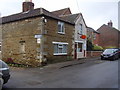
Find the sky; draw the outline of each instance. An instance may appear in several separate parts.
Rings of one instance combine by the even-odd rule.
[[[117,28],[118,30],[118,3],[120,0],[33,0],[31,1],[35,4],[35,8],[39,8],[41,7],[49,11],[53,11],[58,10],[65,8],[70,8],[72,13],[74,14],[77,13],[82,13],[83,16],[87,26],[90,27],[91,27],[96,30],[102,26],[103,24],[107,24],[111,19],[113,23],[113,27]],[[0,0],[0,12],[2,17],[5,16],[12,15],[10,14],[15,14],[21,12],[22,12],[22,2],[26,1],[24,0]]]

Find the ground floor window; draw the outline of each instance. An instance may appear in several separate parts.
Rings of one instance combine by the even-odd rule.
[[[82,52],[82,47],[83,43],[78,43],[77,53],[78,52]]]
[[[54,53],[52,54],[57,55],[63,55],[67,54],[68,44],[68,43],[55,42],[53,42],[54,48]]]

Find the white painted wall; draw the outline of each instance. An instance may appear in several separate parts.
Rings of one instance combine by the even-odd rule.
[[[87,29],[84,21],[82,16],[80,15],[82,14],[80,14],[75,24],[75,34],[74,38],[75,42],[73,43],[78,42],[79,42],[83,43],[82,48],[83,46],[82,51],[83,52],[77,52],[77,58],[84,58],[87,56],[86,55],[86,54],[85,55],[85,57],[84,56],[84,51],[85,49],[85,53],[86,53],[86,44],[86,39],[81,39],[79,34],[78,33],[80,28],[80,24],[82,24],[83,28],[83,33],[81,34],[86,35],[87,33]]]

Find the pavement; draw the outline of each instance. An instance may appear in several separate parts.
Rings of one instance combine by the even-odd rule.
[[[93,58],[89,58],[77,60],[75,60],[63,62],[51,64],[46,65],[46,66],[34,68],[16,67],[10,67],[11,78],[10,79],[3,87],[4,88],[42,88],[69,88],[67,87],[72,88],[87,88],[110,87],[117,87],[118,85],[118,60],[114,61],[104,60],[100,60],[100,57],[97,57]]]
[[[69,61],[57,63],[51,64],[46,65],[46,66],[41,67],[39,68],[45,72],[47,72],[48,70],[48,72],[52,70],[52,71],[63,68],[76,65],[82,64],[88,62],[94,61],[94,62],[98,63],[102,62],[100,59],[100,57],[94,57],[90,58],[87,58],[76,60]]]
[[[62,62],[51,64],[46,65],[46,66],[34,68],[23,68],[25,67],[21,68],[23,67],[10,67],[10,70],[14,71],[18,70],[19,71],[26,70],[30,70],[31,72],[31,69],[34,71],[38,71],[39,69],[40,73],[51,73],[63,68],[72,66],[81,64],[89,62],[90,64],[91,62],[91,64],[104,62],[105,61],[101,61],[100,58],[101,57],[94,57],[92,58],[86,58],[77,60],[73,60],[64,62]]]

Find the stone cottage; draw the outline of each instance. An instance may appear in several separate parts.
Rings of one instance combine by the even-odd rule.
[[[3,38],[2,45],[2,58],[4,61],[13,60],[13,62],[21,64],[25,64],[34,66],[38,66],[43,62],[51,62],[56,61],[67,60],[72,59],[73,48],[72,48],[74,40],[74,23],[57,16],[50,12],[42,8],[40,8],[34,9],[34,3],[31,2],[31,0],[26,0],[28,1],[23,2],[23,12],[19,13],[4,17],[2,17],[2,36],[3,34],[2,40]]]
[[[64,8],[66,9],[56,10],[58,11],[53,11],[52,13],[64,19],[65,20],[67,20],[75,24],[74,29],[75,27],[74,38],[73,44],[74,42],[73,47],[73,51],[74,49],[73,53],[74,59],[85,58],[86,56],[86,45],[87,37],[86,39],[87,35],[87,27],[84,19],[82,13],[72,14],[69,8]]]

